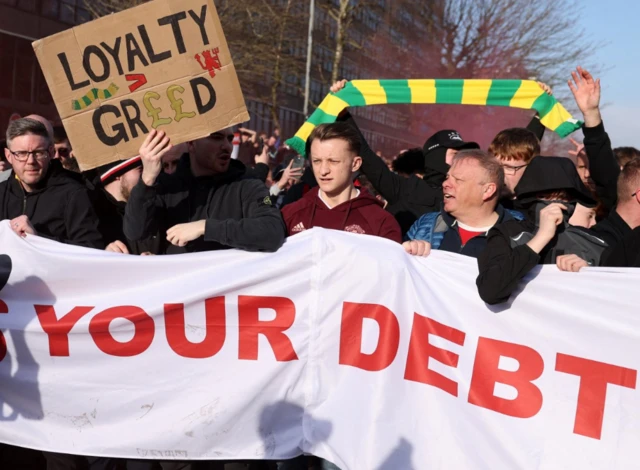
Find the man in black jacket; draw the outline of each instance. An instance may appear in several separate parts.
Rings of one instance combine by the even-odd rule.
[[[594,226],[592,230],[601,238],[606,241],[609,247],[603,255],[603,266],[620,266],[620,261],[613,261],[609,259],[609,254],[619,258],[619,250],[615,256],[611,252],[615,250],[617,245],[621,244],[626,237],[630,236],[632,231],[640,226],[640,158],[628,162],[621,172],[617,184],[617,205],[609,214],[609,216]]]
[[[577,203],[587,207],[595,207],[595,201],[581,180],[574,165],[569,159],[557,157],[538,157],[531,161],[516,189],[519,205],[529,211],[527,221],[510,221],[493,228],[489,233],[486,247],[478,259],[479,275],[476,281],[480,297],[488,304],[495,304],[507,301],[525,275],[538,264],[556,264],[562,271],[578,272],[582,267],[599,265],[602,253],[607,245],[592,232],[581,227],[569,226],[568,221]]]
[[[604,266],[617,267],[629,267],[640,268],[640,227],[638,227],[633,230],[619,243],[614,247],[605,260],[603,264]]]
[[[583,129],[585,150],[587,158],[582,162],[578,161],[581,166],[586,166],[590,177],[595,184],[595,190],[597,198],[602,204],[607,214],[616,206],[617,194],[616,189],[620,168],[615,157],[610,139],[605,130],[599,107],[601,92],[600,79],[595,80],[588,71],[578,67],[572,74],[572,79],[568,82],[578,107],[583,114],[584,122]]]
[[[29,234],[50,238],[64,243],[102,249],[104,245],[98,229],[98,221],[80,176],[63,169],[59,161],[52,160],[53,150],[53,143],[44,125],[36,120],[25,118],[10,122],[7,132],[7,146],[5,156],[12,166],[13,170],[8,180],[0,183],[0,220],[10,219],[11,228],[23,237]]]
[[[151,131],[140,150],[143,167],[142,176],[138,184],[133,188],[125,210],[124,233],[130,240],[137,241],[149,238],[156,233],[166,234],[167,246],[162,252],[169,254],[236,248],[252,251],[275,251],[283,244],[285,237],[285,227],[279,210],[272,206],[266,186],[258,180],[245,178],[245,166],[231,158],[233,134],[229,128],[214,133],[209,136],[189,143],[189,153],[182,156],[177,172],[170,176],[161,174],[162,157],[171,146],[169,137],[163,132]]]

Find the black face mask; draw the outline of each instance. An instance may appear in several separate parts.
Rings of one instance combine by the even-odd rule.
[[[551,201],[542,200],[538,200],[533,204],[531,208],[535,214],[536,226],[539,226],[539,219],[540,211],[551,204],[555,203],[564,205],[568,210],[562,210],[563,214],[563,219],[564,225],[568,225],[569,220],[575,212],[576,204],[575,202],[569,202],[550,200]]]

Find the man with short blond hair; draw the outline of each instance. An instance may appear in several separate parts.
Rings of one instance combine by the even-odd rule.
[[[360,137],[352,127],[345,123],[338,123],[320,125],[313,130],[307,142],[307,151],[318,186],[310,191],[300,200],[283,208],[283,213],[288,235],[293,235],[315,227],[320,227],[354,233],[379,236],[400,243],[402,238],[399,225],[393,216],[384,210],[381,202],[364,190],[358,190],[353,183],[354,178],[362,163],[360,155]]]

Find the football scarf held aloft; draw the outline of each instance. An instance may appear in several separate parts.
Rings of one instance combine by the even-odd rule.
[[[525,80],[492,80],[425,79],[421,80],[355,80],[347,83],[343,89],[336,93],[330,93],[291,139],[286,143],[303,156],[307,139],[315,127],[321,124],[332,123],[343,110],[349,107],[389,104],[453,104],[491,106],[499,106],[536,110],[543,125],[564,138],[581,127],[582,122],[574,119],[568,111],[552,96],[547,94],[535,81]]]

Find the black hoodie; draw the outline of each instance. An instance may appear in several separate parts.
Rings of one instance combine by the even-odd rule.
[[[25,214],[39,236],[50,238],[63,243],[100,249],[104,249],[104,244],[98,228],[98,219],[94,211],[81,176],[63,169],[59,160],[52,160],[46,175],[34,191],[26,193],[13,171],[8,179],[0,184],[0,220],[12,219]]]
[[[231,159],[228,172],[210,177],[195,177],[191,174],[189,155],[184,155],[181,159],[176,173],[172,175],[161,174],[153,186],[147,186],[142,180],[133,188],[125,211],[124,232],[128,239],[135,241],[147,239],[157,233],[164,239],[167,230],[173,226],[206,219],[205,235],[189,243],[184,247],[177,247],[167,243],[163,253],[174,254],[236,248],[252,251],[275,251],[283,244],[285,237],[285,227],[279,210],[272,206],[267,188],[260,180],[245,178],[245,166],[240,162]]]
[[[529,211],[529,217],[523,221],[509,221],[493,228],[489,233],[486,248],[478,258],[479,274],[476,282],[480,296],[487,304],[495,304],[507,301],[521,279],[534,267],[539,264],[555,264],[557,256],[575,254],[586,260],[591,265],[599,265],[600,257],[607,245],[591,231],[580,227],[569,226],[568,222],[572,209],[565,216],[565,220],[557,229],[556,235],[538,255],[526,244],[537,234],[540,211],[550,202],[537,199],[537,194],[557,190],[565,190],[569,193],[571,202],[564,204],[573,209],[577,202],[590,208],[596,204],[589,192],[580,179],[574,164],[569,159],[557,157],[537,157],[531,161],[515,191],[518,199],[519,206]]]
[[[602,264],[603,266],[620,267],[631,267],[640,268],[640,227],[639,227],[632,230],[624,237],[620,243],[617,243],[609,255],[605,257]]]

